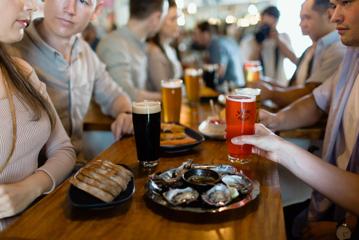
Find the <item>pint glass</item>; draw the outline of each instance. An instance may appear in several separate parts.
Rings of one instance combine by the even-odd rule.
[[[160,135],[161,113],[161,106],[160,102],[146,101],[141,102],[135,102],[132,104],[133,118],[133,123],[135,135],[136,147],[138,160],[141,166],[146,167],[152,167],[156,166],[159,162],[160,146]]]
[[[205,64],[203,67],[203,80],[206,86],[213,89],[216,89],[216,87],[218,79],[218,65],[214,64]]]
[[[249,61],[244,64],[245,77],[248,85],[249,84],[253,83],[257,83],[261,80],[262,72],[262,67],[260,62],[258,61]]]
[[[251,95],[256,97],[256,123],[258,123],[260,119],[259,118],[259,111],[261,107],[261,98],[260,93],[261,95],[261,89],[257,88],[239,88],[234,90],[234,93],[240,95]]]
[[[183,81],[179,79],[176,79],[172,80],[165,80],[161,81],[162,97],[163,117],[163,121],[167,123],[173,122],[174,123],[179,123],[180,119],[180,115],[182,96],[182,87]]]
[[[236,145],[232,144],[231,139],[234,137],[242,135],[252,135],[255,131],[254,127],[256,116],[256,103],[255,96],[237,95],[229,95],[226,100],[226,117],[227,139],[228,156],[228,160],[232,162],[247,163],[251,154],[252,146],[247,144],[243,145]]]
[[[190,105],[196,105],[199,101],[200,95],[200,85],[201,71],[193,68],[189,68],[185,70],[185,72],[184,76],[186,91],[187,98],[188,100]]]

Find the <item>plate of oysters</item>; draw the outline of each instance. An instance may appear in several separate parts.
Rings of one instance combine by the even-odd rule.
[[[69,200],[74,207],[85,209],[101,209],[114,207],[123,204],[131,198],[135,191],[134,176],[130,169],[124,165],[118,165],[106,160],[94,160],[77,171],[74,176],[70,178],[71,185],[69,191]]]
[[[190,150],[205,140],[203,135],[190,128],[184,126],[180,124],[170,123],[161,123],[160,146],[161,152],[172,153],[185,152]]]
[[[146,185],[146,196],[155,203],[173,210],[200,213],[217,213],[232,209],[236,209],[244,206],[258,197],[260,192],[260,186],[258,182],[250,179],[242,173],[237,171],[235,167],[225,164],[216,165],[210,164],[193,164],[191,160],[183,163],[180,167],[169,169],[163,172],[155,173],[149,176]]]

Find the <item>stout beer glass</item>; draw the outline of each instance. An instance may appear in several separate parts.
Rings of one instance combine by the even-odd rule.
[[[136,147],[138,160],[141,166],[146,167],[153,167],[159,164],[160,144],[160,135],[161,113],[161,106],[160,102],[148,101],[144,101],[142,102],[135,102],[132,104],[133,118],[133,123],[135,135]]]

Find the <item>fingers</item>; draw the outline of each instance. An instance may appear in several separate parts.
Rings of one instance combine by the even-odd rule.
[[[132,115],[128,114],[122,114],[124,113],[120,114],[119,115],[114,123],[112,123],[111,128],[112,131],[116,140],[118,140],[124,135],[133,133],[133,126],[132,119]]]
[[[273,132],[261,123],[257,123],[256,125],[255,123],[255,134],[258,135],[266,136],[267,135],[276,135]]]
[[[232,138],[231,141],[233,144],[238,145],[248,144],[255,145],[257,142],[256,136],[254,135],[243,135],[245,136],[240,136]]]
[[[259,114],[260,122],[270,129],[273,130],[275,130],[277,128],[278,122],[276,115],[265,110],[261,109],[260,108]]]

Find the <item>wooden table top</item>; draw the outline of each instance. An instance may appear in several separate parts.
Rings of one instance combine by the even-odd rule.
[[[249,164],[242,166],[237,166],[254,179],[258,180],[260,184],[260,194],[258,198],[241,208],[217,214],[200,214],[176,212],[156,205],[144,197],[145,191],[144,187],[148,174],[138,166],[134,138],[130,137],[115,143],[96,158],[98,159],[108,159],[116,163],[122,163],[128,165],[135,174],[135,183],[136,191],[131,200],[115,209],[86,211],[73,208],[68,199],[69,184],[68,180],[53,193],[48,195],[24,213],[16,223],[0,234],[0,238],[47,239],[145,239],[159,240],[164,239],[178,240],[189,239],[285,239],[285,232],[277,168],[276,164],[268,160],[256,158]],[[221,141],[207,140],[192,151],[182,155],[162,157],[156,171],[161,171],[178,166],[183,162],[190,158],[196,163],[228,163],[226,159],[227,152],[225,142]],[[197,108],[190,108],[184,104],[182,109],[181,122],[186,125],[194,127],[207,116],[209,109],[208,105]]]

